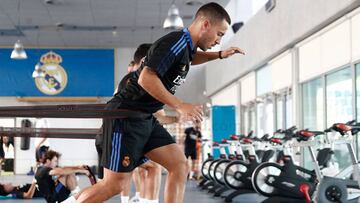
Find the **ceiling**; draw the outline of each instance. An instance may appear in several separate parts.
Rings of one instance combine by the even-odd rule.
[[[168,32],[162,28],[162,24],[165,18],[173,0],[0,0],[0,46],[13,46],[14,42],[19,39],[23,42],[25,47],[104,47],[108,48],[123,47],[136,47],[139,43],[152,42]],[[185,26],[189,25],[197,9],[201,6],[200,4],[190,5],[186,3],[190,0],[176,0],[175,3],[180,10],[180,14],[183,18]],[[230,1],[228,0],[218,0],[217,2],[224,6]],[[212,0],[191,0],[195,1],[209,2]]]

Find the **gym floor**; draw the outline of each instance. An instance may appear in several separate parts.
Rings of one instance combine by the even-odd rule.
[[[197,188],[197,182],[193,181],[188,181],[185,194],[184,203],[191,203],[195,202],[198,203],[218,203],[223,202],[223,200],[218,198],[213,198],[212,195],[208,194],[207,192],[201,191]],[[32,179],[32,176],[20,175],[17,175],[13,176],[0,176],[0,182],[10,182],[14,184],[14,185],[18,185],[26,183],[30,183]],[[27,202],[34,203],[47,202],[43,199],[38,198],[30,200],[12,199],[8,199],[4,200],[0,199],[2,203],[20,203]],[[81,188],[83,188],[89,186],[89,182],[86,176],[79,176],[79,184]],[[121,203],[120,196],[116,196],[111,199],[105,202],[108,203]],[[163,199],[162,201],[163,196],[163,192],[164,180],[166,176],[163,176],[163,180],[162,187],[160,194],[160,203],[163,203]],[[133,190],[134,192],[134,187]]]

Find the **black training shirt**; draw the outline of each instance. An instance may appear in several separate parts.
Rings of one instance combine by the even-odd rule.
[[[147,54],[144,62],[137,71],[130,73],[124,77],[120,83],[118,91],[110,102],[120,102],[119,108],[126,109],[143,111],[149,113],[154,113],[159,110],[162,109],[164,104],[160,102],[147,93],[138,83],[139,76],[144,67],[146,66],[156,73],[165,87],[171,94],[175,94],[176,90],[181,84],[185,82],[185,78],[189,70],[190,63],[195,52],[189,32],[185,27],[184,30],[172,32],[159,39],[152,45]]]
[[[185,129],[185,133],[186,135],[184,143],[185,145],[185,151],[191,151],[196,150],[196,142],[197,138],[201,138],[202,137],[201,132],[192,127]]]
[[[52,176],[48,173],[53,169],[48,167],[42,166],[39,166],[35,175],[35,179],[37,180],[37,184],[41,193],[43,194],[45,198],[48,203],[54,203],[56,202],[55,191],[55,183],[52,178]]]

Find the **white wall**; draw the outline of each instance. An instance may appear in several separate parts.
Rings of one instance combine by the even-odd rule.
[[[241,89],[241,104],[245,104],[250,101],[254,100],[256,97],[256,79],[255,72],[251,72],[240,79]]]
[[[351,21],[351,27],[352,47],[351,51],[352,53],[352,60],[355,60],[360,59],[360,45],[359,47],[360,41],[360,14],[355,15],[357,16],[352,17]]]
[[[272,86],[272,90],[275,91],[282,89],[286,87],[290,87],[292,83],[292,57],[291,53],[288,51],[270,62],[269,65],[271,69]]]
[[[351,34],[350,20],[346,19],[347,20],[342,20],[333,24],[335,25],[330,25],[329,28],[325,28],[323,34],[322,31],[312,39],[302,44],[299,48],[299,78],[300,82],[307,80],[332,70],[332,69],[340,67],[351,62]],[[356,46],[354,42],[352,46]]]
[[[222,106],[231,105],[235,106],[236,110],[235,114],[236,116],[235,125],[236,123],[236,133],[240,133],[240,106],[239,108],[240,100],[240,89],[239,84],[240,83],[236,82],[224,89],[218,93],[211,97],[211,103],[214,107],[214,105],[218,105]]]
[[[127,69],[129,62],[133,60],[133,55],[136,49],[137,48],[118,48],[116,49],[115,50],[115,69],[114,78],[115,76],[114,82],[115,80],[114,87],[114,91],[115,89],[124,75],[127,73]]]
[[[208,95],[212,95],[232,82],[238,79],[247,73],[261,66],[282,52],[293,46],[301,40],[320,29],[334,20],[334,18],[343,16],[351,10],[359,6],[360,1],[352,0],[335,0],[331,1],[325,0],[316,0],[318,1],[308,0],[294,1],[278,0],[274,9],[269,13],[262,9],[245,24],[228,43],[224,48],[232,46],[237,46],[241,48],[246,52],[246,56],[237,56],[224,60],[217,60],[212,62],[207,65],[206,74],[206,90]],[[207,81],[216,81],[216,83],[210,83]]]

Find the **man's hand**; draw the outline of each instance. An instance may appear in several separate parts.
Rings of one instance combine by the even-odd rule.
[[[239,48],[237,47],[231,47],[222,51],[221,52],[221,58],[227,58],[237,53],[245,55],[245,52]]]
[[[187,103],[181,103],[177,108],[176,106],[176,111],[180,114],[181,120],[190,120],[194,122],[202,121],[203,112],[202,107],[201,105],[195,105]]]

